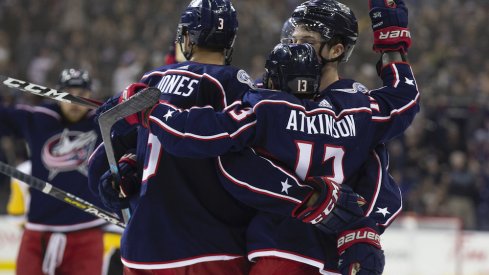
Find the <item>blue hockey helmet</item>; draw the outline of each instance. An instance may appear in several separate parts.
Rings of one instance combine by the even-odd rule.
[[[77,87],[82,88],[87,90],[91,90],[91,79],[88,71],[80,69],[71,68],[65,69],[60,73],[58,84],[58,89],[63,89],[73,87]]]
[[[278,89],[296,95],[314,96],[318,91],[320,78],[320,70],[321,66],[314,49],[310,44],[287,44],[279,43],[272,51],[267,59],[265,67],[266,71],[263,78],[265,86],[269,87],[270,83],[272,84],[274,89]]]
[[[291,17],[294,25],[303,25],[307,30],[319,33],[324,41],[327,42],[334,38],[339,38],[345,48],[345,52],[337,60],[344,62],[348,60],[354,48],[358,35],[358,25],[357,20],[352,10],[344,4],[334,0],[309,0],[296,7]]]
[[[223,50],[227,50],[227,58],[231,58],[230,57],[238,28],[238,22],[235,8],[229,0],[193,0],[184,11],[181,16],[177,31],[177,43],[183,43],[183,35],[187,33],[191,44],[211,49]],[[188,59],[192,56],[190,55],[185,57]]]

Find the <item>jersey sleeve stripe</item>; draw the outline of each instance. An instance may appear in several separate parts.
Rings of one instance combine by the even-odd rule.
[[[222,164],[220,157],[218,157],[218,164],[219,168],[223,175],[224,176],[229,180],[235,184],[243,188],[245,188],[255,193],[256,193],[281,199],[297,204],[301,203],[301,201],[291,197],[276,193],[263,189],[258,188],[248,183],[239,180],[229,174],[225,169]]]
[[[391,64],[391,69],[392,69],[394,74],[393,87],[396,88],[397,88],[397,87],[400,82],[399,72],[398,71],[396,66],[394,65],[396,64]]]
[[[396,115],[400,114],[417,105],[417,101],[419,96],[419,94],[418,92],[415,99],[410,101],[409,103],[405,105],[400,108],[396,109],[394,109],[390,112],[389,116],[372,116],[372,120],[377,122],[388,121],[395,115]]]
[[[377,200],[380,191],[382,180],[383,175],[382,170],[380,159],[377,153],[374,151],[373,153],[378,164],[378,174],[377,181],[375,187],[375,191],[373,196],[371,200],[370,199],[370,204],[365,216],[369,216],[373,210]]]
[[[166,131],[176,136],[180,137],[184,137],[196,139],[201,140],[212,140],[231,137],[229,136],[231,135],[227,133],[223,133],[207,136],[197,135],[190,133],[183,133],[169,126],[165,123],[163,122],[159,119],[153,116],[150,116],[149,119],[154,122],[161,128]]]
[[[394,221],[396,217],[400,214],[403,208],[402,194],[400,189],[398,188],[400,196],[400,206],[397,211],[393,214],[392,215],[386,222],[382,224],[377,224],[380,226],[384,227],[388,227],[392,221]]]

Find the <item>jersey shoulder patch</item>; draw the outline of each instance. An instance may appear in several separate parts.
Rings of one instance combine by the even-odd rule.
[[[247,85],[251,88],[257,88],[254,82],[245,70],[240,69],[237,73],[237,80],[242,83]]]
[[[358,93],[367,93],[368,89],[362,84],[353,80],[349,79],[341,79],[341,80],[335,83],[330,87],[331,91],[335,91],[340,92],[353,94]]]
[[[364,94],[368,92],[369,90],[362,84],[358,82],[354,82],[352,86],[352,88],[358,92],[364,93]]]

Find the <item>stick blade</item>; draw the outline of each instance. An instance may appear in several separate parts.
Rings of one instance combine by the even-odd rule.
[[[161,92],[159,89],[152,87],[145,89],[133,96],[127,100],[119,104],[108,110],[100,115],[99,120],[99,124],[107,124],[111,125],[116,121],[123,118],[141,111],[154,105],[158,102]]]

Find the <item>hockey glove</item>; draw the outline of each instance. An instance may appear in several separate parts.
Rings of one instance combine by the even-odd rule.
[[[403,0],[369,0],[369,14],[372,24],[372,28],[374,32],[374,41],[373,50],[377,52],[395,51],[399,51],[406,53],[411,44],[411,36],[408,27],[408,10]]]
[[[99,194],[104,205],[115,212],[129,207],[129,197],[138,193],[140,182],[140,178],[137,172],[136,159],[136,155],[129,153],[122,156],[118,163],[119,167],[119,172],[121,177],[120,186],[116,187],[110,170],[106,171],[102,176],[99,183]]]
[[[369,226],[364,227],[353,230],[345,231],[339,234],[337,241],[337,245],[339,257],[339,264],[338,268],[342,275],[349,275],[353,274],[360,275],[381,275],[383,271],[385,263],[385,257],[380,244],[380,236],[376,230]],[[357,271],[355,274],[354,270]]]
[[[118,103],[121,103],[127,100],[131,97],[133,96],[140,91],[144,90],[145,89],[149,87],[145,84],[143,83],[133,83],[126,87],[124,91],[120,95]],[[125,117],[125,121],[129,123],[131,125],[138,124],[141,122],[140,115],[141,114],[137,113],[132,115]]]
[[[364,198],[352,191],[350,186],[343,184],[338,184],[325,177],[310,177],[306,179],[305,183],[312,186],[315,190],[299,205],[293,211],[292,216],[306,222],[314,225],[327,234],[338,233],[352,227],[353,224],[363,218],[364,214],[362,207],[366,202]],[[312,205],[308,206],[308,202],[312,195],[319,196]]]

